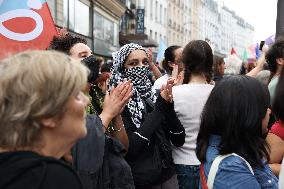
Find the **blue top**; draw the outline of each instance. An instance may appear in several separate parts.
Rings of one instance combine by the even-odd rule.
[[[278,189],[278,180],[271,170],[268,165],[264,161],[264,168],[253,168],[254,176],[250,171],[248,167],[244,161],[239,157],[235,156],[229,156],[221,161],[214,181],[214,189],[244,189],[260,189],[258,188],[267,189]],[[219,155],[218,146],[221,140],[221,137],[217,135],[211,135],[209,140],[209,144],[206,155],[206,160],[204,163],[204,167],[206,180],[213,161]],[[200,189],[202,188],[200,185]]]

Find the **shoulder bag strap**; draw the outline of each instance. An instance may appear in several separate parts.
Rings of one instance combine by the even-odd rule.
[[[203,162],[200,166],[200,178],[202,189],[208,189],[207,182],[204,169],[204,165]]]
[[[210,169],[208,176],[207,185],[208,185],[208,189],[213,189],[214,182],[219,165],[220,164],[222,160],[232,155],[240,157],[244,162],[245,160],[245,162],[249,169],[252,174],[254,175],[254,173],[252,168],[248,162],[242,157],[237,154],[233,153],[232,154],[222,155],[217,156],[214,160]]]

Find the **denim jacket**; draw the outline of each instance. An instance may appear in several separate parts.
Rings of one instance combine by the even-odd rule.
[[[219,189],[260,189],[258,188],[265,189],[278,189],[278,180],[271,170],[268,165],[264,161],[264,168],[253,168],[254,176],[250,171],[248,167],[244,161],[239,157],[235,156],[230,156],[221,161],[214,181],[214,188]],[[204,163],[205,176],[207,177],[209,173],[210,168],[215,158],[219,155],[218,146],[221,140],[221,137],[216,135],[211,135],[209,140],[209,144],[206,155],[206,160]]]

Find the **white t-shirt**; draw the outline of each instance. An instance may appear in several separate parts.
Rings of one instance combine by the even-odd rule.
[[[199,131],[200,125],[200,117],[204,106],[214,86],[215,85],[203,84],[185,84],[173,87],[173,95],[174,105],[175,111],[178,117],[185,129],[185,144],[181,147],[173,147],[173,156],[175,164],[192,165],[201,165],[195,154],[197,136]]]
[[[161,85],[166,85],[167,83],[168,78],[169,80],[169,76],[170,75],[166,74],[156,80],[152,88],[155,90],[159,89],[158,90],[163,86]]]

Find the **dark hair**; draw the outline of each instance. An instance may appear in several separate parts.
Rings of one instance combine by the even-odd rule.
[[[213,58],[212,50],[208,43],[202,40],[193,40],[186,45],[183,51],[183,55],[184,73],[184,79],[183,83],[188,83],[190,80],[191,74],[205,74],[206,78],[207,78],[207,82],[210,82],[212,76],[212,72]]]
[[[275,95],[272,107],[273,111],[273,112],[279,120],[280,119],[283,123],[284,119],[284,86],[284,69],[282,69],[280,77],[278,83],[276,87]]]
[[[266,55],[266,60],[268,64],[269,69],[271,72],[270,81],[273,78],[277,70],[277,64],[276,59],[279,58],[283,58],[284,56],[284,39],[282,38],[278,38],[278,39],[269,49]]]
[[[64,53],[70,55],[70,51],[73,46],[78,43],[88,44],[86,43],[88,42],[84,39],[78,36],[73,36],[69,34],[65,35],[67,36],[54,36],[52,40],[48,49],[56,50]]]
[[[221,80],[213,89],[206,103],[201,116],[201,124],[197,139],[196,155],[201,162],[204,162],[206,155],[210,135],[217,135],[221,136],[221,141],[218,149],[221,156],[230,153],[235,153],[246,159],[253,167],[257,166],[262,167],[262,161],[264,157],[269,162],[269,148],[262,133],[262,121],[265,116],[270,103],[270,97],[267,87],[254,78],[246,76],[231,76],[231,77]]]
[[[221,66],[224,62],[224,61],[223,57],[222,57],[215,55],[213,57],[213,70],[214,76],[223,76],[220,72],[220,68],[219,70],[220,64]]]
[[[164,60],[162,62],[162,66],[165,71],[170,74],[172,73],[173,68],[169,66],[169,62],[174,62],[175,60],[175,51],[180,48],[182,47],[180,46],[174,45],[169,47],[165,50],[164,55]]]
[[[113,63],[111,62],[108,62],[104,63],[101,67],[101,72],[111,72],[111,70]]]

